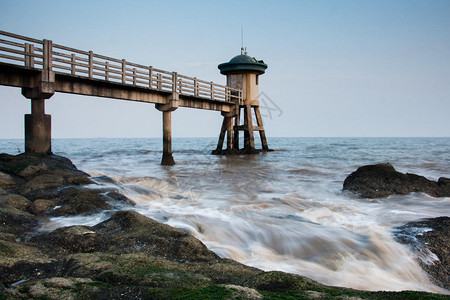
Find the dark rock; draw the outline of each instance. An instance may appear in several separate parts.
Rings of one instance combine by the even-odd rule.
[[[19,183],[17,179],[13,176],[11,175],[0,171],[0,188],[10,188],[15,187],[20,184]]]
[[[93,227],[75,226],[60,228],[52,232],[39,234],[32,238],[32,241],[46,246],[47,250],[51,252],[55,252],[55,255],[80,253],[101,252],[118,254],[145,253],[154,256],[170,257],[174,259],[186,261],[209,261],[218,259],[217,255],[210,251],[199,241],[190,235],[182,231],[157,222],[135,212],[129,211],[120,211],[115,214],[109,219]]]
[[[59,189],[63,186],[90,184],[94,182],[89,177],[89,175],[77,169],[69,159],[55,155],[45,155],[26,153],[14,156],[6,154],[0,154],[0,186],[10,192],[19,194],[26,197],[31,200],[42,199],[56,199]]]
[[[14,156],[6,154],[0,154],[0,171],[16,174],[25,178],[33,177],[45,173],[50,173],[62,176],[70,174],[71,175],[83,175],[89,178],[88,174],[77,169],[75,165],[68,159],[64,157],[55,155],[47,155],[31,153],[25,153]]]
[[[32,213],[38,215],[48,214],[54,216],[75,215],[98,212],[112,207],[107,201],[121,202],[126,205],[134,205],[133,201],[110,188],[106,189],[100,187],[96,189],[88,189],[79,186],[90,184],[94,184],[89,175],[77,169],[69,159],[55,155],[27,154],[14,155],[0,154],[0,188],[5,188],[0,196],[0,201],[7,204],[23,210],[27,210]],[[26,202],[18,199],[6,201],[4,194],[14,193],[25,197],[33,202]]]
[[[450,289],[450,217],[440,217],[436,218],[430,218],[408,223],[399,227],[394,230],[394,235],[397,241],[409,245],[418,256],[418,260],[423,269],[433,278],[436,284],[447,289]]]
[[[39,216],[40,215],[44,215],[48,213],[49,211],[55,207],[56,207],[56,202],[52,200],[40,199],[36,199],[32,204],[30,208],[31,212],[35,215]]]
[[[282,272],[277,271],[268,272],[260,273],[252,277],[245,282],[246,285],[260,290],[264,290],[274,292],[280,292],[292,290],[307,290],[315,286],[317,287],[318,283],[307,278],[299,275],[290,274]]]
[[[0,204],[0,232],[18,234],[16,235],[22,234],[29,231],[32,231],[34,227],[36,227],[39,223],[36,217],[28,213],[8,205]]]
[[[42,234],[32,238],[42,244],[48,245],[48,251],[57,251],[63,253],[96,252],[101,252],[119,254],[142,253],[146,253],[153,256],[159,256],[173,259],[179,261],[213,261],[220,258],[211,251],[207,249],[205,245],[190,235],[178,229],[157,222],[134,211],[118,211],[111,218],[92,227],[73,226],[58,229],[50,233]]]
[[[343,189],[355,192],[364,198],[377,198],[386,197],[393,194],[400,194],[405,195],[414,192],[423,192],[434,197],[446,197],[450,196],[450,188],[449,179],[445,178],[440,178],[438,182],[431,181],[422,176],[406,173],[406,174],[396,171],[392,165],[388,163],[382,163],[384,164],[369,165],[358,168],[355,172],[351,173],[345,180],[343,185]]]
[[[56,256],[78,253],[87,253],[96,251],[99,247],[101,241],[97,239],[96,233],[91,230],[87,227],[81,226],[71,226],[69,227],[65,227],[59,228],[50,233],[48,233],[32,238],[33,241],[39,241],[41,245],[45,245],[50,248],[48,250]]]
[[[97,182],[102,183],[117,184],[117,182],[113,179],[107,176],[103,175],[101,176],[97,176],[92,178],[93,180]]]
[[[2,203],[23,211],[27,211],[31,205],[32,203],[31,201],[24,197],[20,195],[14,194],[0,194],[0,203]]]
[[[54,216],[75,215],[98,212],[105,209],[109,209],[112,207],[106,201],[104,197],[95,190],[88,189],[80,187],[69,187],[59,191],[57,195],[57,205],[60,207],[51,211],[50,215]]]
[[[46,262],[35,261],[31,260],[20,260],[10,266],[6,265],[0,265],[0,273],[1,274],[0,280],[9,285],[17,282],[21,280],[26,280],[32,278],[45,278],[53,276],[57,274],[58,267],[56,267],[55,262],[50,261]]]
[[[121,202],[127,205],[131,206],[135,206],[136,204],[135,202],[131,200],[127,197],[122,194],[119,193],[114,191],[112,191],[104,194],[104,198],[105,197],[107,201],[114,201]]]
[[[32,199],[36,197],[35,195],[40,193],[40,191],[47,190],[55,190],[64,185],[64,178],[58,175],[50,174],[43,174],[32,178],[25,184],[19,189],[19,194],[26,195]]]

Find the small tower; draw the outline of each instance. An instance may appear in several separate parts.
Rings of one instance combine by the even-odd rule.
[[[261,151],[269,151],[260,111],[259,106],[259,76],[265,73],[267,66],[262,60],[258,60],[248,55],[244,48],[241,48],[241,54],[234,57],[228,62],[217,65],[221,73],[227,76],[227,86],[236,89],[242,90],[243,103],[237,104],[238,108],[233,114],[223,114],[224,118],[218,143],[217,148],[212,154],[238,154],[255,153]],[[259,132],[262,148],[261,150],[255,149],[254,134],[255,130]],[[239,149],[239,135],[240,131],[244,131],[244,144],[242,149]],[[225,136],[225,132],[227,135],[227,146],[226,151],[222,149]],[[252,111],[253,110],[257,124],[253,124]],[[243,124],[240,124],[241,120],[241,113],[243,113]]]

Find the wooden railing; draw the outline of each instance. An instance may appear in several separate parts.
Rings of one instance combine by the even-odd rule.
[[[0,31],[0,62],[26,66],[31,68],[44,69],[64,74],[83,77],[156,90],[176,93],[183,95],[204,99],[219,101],[239,103],[243,102],[242,91],[225,86],[191,77],[146,66],[94,53],[90,51],[84,51],[53,43],[51,40],[39,40],[3,31]]]

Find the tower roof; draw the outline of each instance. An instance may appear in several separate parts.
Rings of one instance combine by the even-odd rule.
[[[239,73],[247,71],[256,72],[259,74],[263,74],[268,66],[261,60],[257,60],[253,57],[248,56],[242,47],[241,50],[241,54],[234,57],[228,62],[217,65],[220,70],[221,74]]]

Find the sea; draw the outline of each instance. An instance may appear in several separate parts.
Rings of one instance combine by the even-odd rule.
[[[378,199],[363,199],[342,189],[345,178],[359,167],[368,164],[390,162],[398,171],[418,174],[433,180],[443,177],[450,177],[450,138],[268,138],[269,145],[274,151],[255,155],[217,156],[211,154],[217,143],[217,138],[173,138],[174,158],[177,164],[170,167],[160,165],[162,154],[162,140],[158,138],[133,139],[129,138],[98,138],[94,139],[53,139],[52,144],[53,153],[67,157],[80,169],[90,174],[103,188],[118,190],[137,204],[133,207],[116,204],[112,210],[93,215],[52,218],[41,226],[41,230],[52,230],[59,227],[79,224],[94,225],[107,219],[117,210],[133,210],[158,221],[190,233],[221,257],[228,258],[265,270],[277,270],[306,276],[324,284],[373,291],[386,290],[390,291],[415,290],[450,294],[449,290],[442,289],[433,284],[419,265],[418,258],[433,264],[438,258],[432,253],[419,257],[412,247],[398,243],[394,238],[395,228],[409,221],[442,216],[450,216],[450,197],[434,198],[421,192]],[[2,139],[0,143],[0,152],[15,154],[23,152],[23,139]]]

